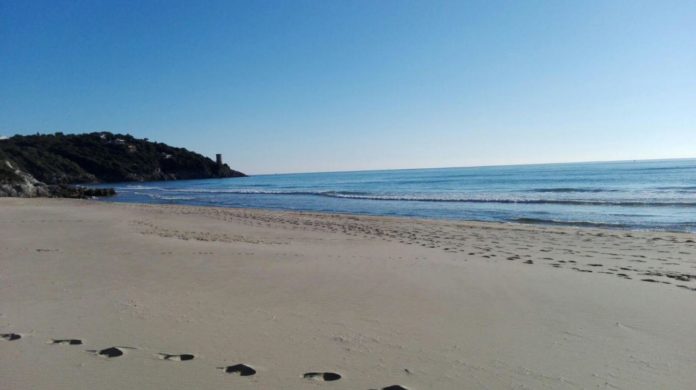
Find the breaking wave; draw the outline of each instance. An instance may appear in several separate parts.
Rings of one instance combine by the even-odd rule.
[[[364,192],[342,191],[283,191],[247,189],[173,189],[165,191],[186,194],[199,194],[212,195],[219,194],[293,196],[313,196],[346,199],[377,201],[422,202],[467,203],[529,204],[569,205],[588,206],[619,206],[642,207],[696,207],[696,201],[652,200],[636,200],[618,199],[614,200],[600,199],[556,199],[499,197],[434,196],[426,195],[406,195],[376,194]],[[155,196],[162,199],[178,199],[175,197],[160,194],[146,194],[150,196]]]

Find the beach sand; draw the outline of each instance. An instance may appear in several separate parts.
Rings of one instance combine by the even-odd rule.
[[[696,389],[696,246],[694,234],[545,227],[509,224],[437,221],[231,209],[103,203],[94,201],[46,199],[0,199],[0,334],[0,389],[381,389],[395,384],[410,389]]]

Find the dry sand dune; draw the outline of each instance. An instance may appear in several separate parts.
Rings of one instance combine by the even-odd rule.
[[[110,204],[87,201],[36,199],[0,199],[0,389],[7,389],[400,389],[694,389],[696,384],[696,238],[693,234],[638,232],[454,222],[210,208]]]

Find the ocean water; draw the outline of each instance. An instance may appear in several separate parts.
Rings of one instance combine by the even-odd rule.
[[[104,201],[252,208],[446,219],[603,227],[627,229],[681,231],[696,232],[696,159],[587,163],[484,167],[264,175],[245,178],[113,184],[119,194]]]

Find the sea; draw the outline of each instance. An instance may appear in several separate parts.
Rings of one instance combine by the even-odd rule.
[[[118,195],[103,201],[187,205],[354,214],[456,220],[491,221],[513,223],[612,228],[621,229],[696,232],[696,159],[660,160],[475,167],[258,175],[240,178],[108,184],[116,188]]]

